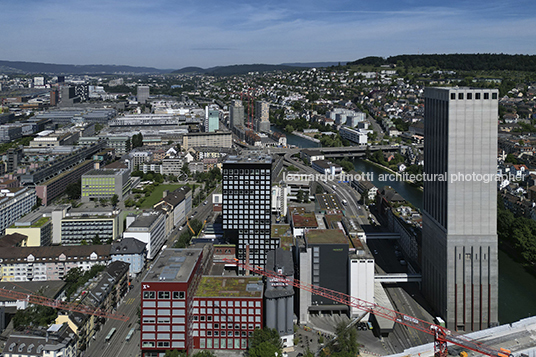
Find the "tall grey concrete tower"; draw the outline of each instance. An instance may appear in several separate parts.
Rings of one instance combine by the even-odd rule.
[[[496,183],[492,178],[496,173],[498,106],[498,91],[490,89],[457,88],[425,88],[425,173],[429,175],[424,183],[423,231],[422,252],[423,291],[437,313],[445,319],[448,328],[460,331],[474,331],[496,325],[498,321],[498,256],[496,223],[497,219],[497,198]]]
[[[235,127],[244,126],[244,108],[243,104],[241,100],[233,100],[233,101],[230,107],[230,118],[229,129],[232,130],[234,126]]]

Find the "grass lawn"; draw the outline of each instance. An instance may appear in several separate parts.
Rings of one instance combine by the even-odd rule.
[[[183,186],[185,186],[181,184],[160,184],[160,185],[156,187],[150,196],[146,198],[144,202],[142,203],[141,208],[142,209],[152,208],[154,204],[155,204],[160,201],[163,197],[163,192],[168,189],[170,193],[171,192]]]

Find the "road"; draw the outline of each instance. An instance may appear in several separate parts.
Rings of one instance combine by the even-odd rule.
[[[318,181],[317,183],[321,185],[326,192],[335,194],[341,201],[345,199],[348,203],[344,208],[346,211],[346,216],[350,218],[357,218],[360,224],[364,225],[368,224],[367,214],[364,208],[359,204],[360,194],[348,184],[340,181],[337,177],[336,180],[326,180],[326,182]],[[319,175],[319,172],[315,170],[311,167],[303,164],[292,158],[290,154],[285,154],[285,160],[305,173],[315,175]]]
[[[95,340],[92,340],[88,348],[83,355],[90,357],[96,356],[109,357],[135,357],[139,355],[140,351],[139,345],[140,339],[140,334],[137,313],[137,309],[140,305],[141,292],[140,285],[134,278],[131,289],[122,300],[117,311],[131,318],[125,322],[111,319],[107,319],[101,327],[100,331],[95,334]],[[106,336],[114,326],[117,330],[109,342],[105,341]],[[125,341],[126,336],[132,327],[136,328],[135,332],[129,342]]]

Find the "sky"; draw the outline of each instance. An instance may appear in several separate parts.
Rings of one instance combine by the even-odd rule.
[[[487,53],[536,54],[536,0],[501,1],[493,0],[427,0],[339,0],[256,0],[68,0],[0,0],[0,60],[24,61],[69,64],[111,64],[155,67],[162,69],[178,69],[189,66],[207,67],[258,63],[275,64],[296,62],[351,61],[368,56],[390,56],[404,54],[461,53]]]

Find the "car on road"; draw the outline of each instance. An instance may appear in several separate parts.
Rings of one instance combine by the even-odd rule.
[[[207,205],[208,201],[205,201],[204,200],[203,205]]]

